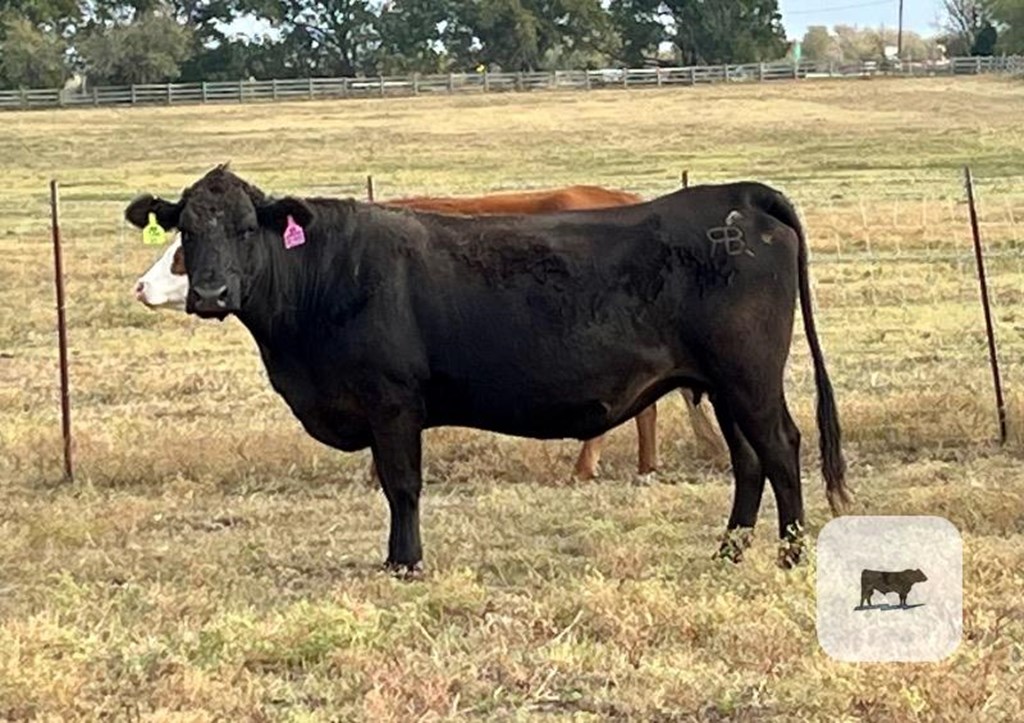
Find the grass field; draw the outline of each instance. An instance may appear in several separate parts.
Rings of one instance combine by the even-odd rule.
[[[309,720],[521,719],[991,721],[1024,720],[1024,484],[1022,480],[1024,239],[1024,94],[1018,81],[967,78],[704,87],[674,90],[3,114],[1,135],[0,304],[0,719]],[[856,514],[942,514],[962,530],[965,552],[964,642],[939,664],[839,664],[824,655],[815,638],[814,560],[789,573],[775,568],[775,503],[767,494],[754,547],[739,567],[710,559],[730,507],[731,479],[718,460],[700,459],[676,398],[662,403],[660,484],[631,486],[636,437],[628,424],[611,434],[599,482],[568,484],[576,443],[522,440],[460,429],[433,430],[426,434],[425,581],[405,584],[378,572],[386,538],[386,504],[365,482],[369,455],[336,453],[310,440],[269,386],[253,343],[236,320],[220,324],[144,309],[129,296],[134,280],[158,254],[120,221],[125,204],[142,189],[172,196],[216,163],[230,159],[236,171],[268,191],[362,195],[366,174],[374,174],[379,197],[597,183],[654,195],[674,189],[684,167],[695,182],[750,178],[776,184],[798,203],[810,236],[818,323],[839,403]],[[62,484],[47,180],[61,180],[78,480]],[[960,176],[966,162],[977,176],[1011,424],[1009,445],[999,449]],[[798,327],[789,372],[789,400],[805,437],[803,472],[811,536],[828,520],[817,460],[808,354]]]

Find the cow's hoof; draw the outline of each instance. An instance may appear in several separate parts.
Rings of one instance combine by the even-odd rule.
[[[570,484],[576,484],[584,482],[593,482],[597,480],[599,476],[599,470],[595,468],[593,469],[578,469],[574,470],[570,477]]]
[[[634,486],[643,487],[651,487],[657,480],[657,471],[650,471],[645,473],[638,473],[634,475],[632,482]]]
[[[399,579],[408,580],[417,580],[422,579],[425,575],[425,568],[423,562],[419,561],[415,563],[398,563],[390,561],[386,561],[382,567],[385,572]]]
[[[713,557],[716,559],[720,559],[735,563],[741,562],[745,552],[752,545],[753,537],[753,528],[741,528],[743,527],[725,531],[718,550]]]
[[[804,558],[805,546],[803,536],[799,536],[789,539],[784,539],[779,546],[777,562],[778,566],[783,569],[791,569],[797,566]]]

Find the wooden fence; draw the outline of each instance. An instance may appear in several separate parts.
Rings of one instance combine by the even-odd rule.
[[[873,61],[854,63],[789,62],[665,68],[615,69],[506,73],[469,73],[380,77],[315,78],[255,81],[151,84],[124,86],[96,86],[85,92],[57,89],[0,91],[0,110],[15,110],[94,106],[179,105],[210,103],[271,102],[281,100],[391,97],[436,94],[531,91],[560,89],[588,90],[606,88],[635,88],[705,84],[719,82],[759,82],[790,79],[897,77],[915,77],[941,75],[973,75],[987,73],[1024,73],[1024,57],[1017,56],[956,58],[940,61],[877,63]]]

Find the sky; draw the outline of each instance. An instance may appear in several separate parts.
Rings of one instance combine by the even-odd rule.
[[[898,26],[899,0],[778,0],[785,30],[790,39],[801,39],[809,25],[826,25],[829,29],[838,24],[857,25],[861,27],[877,27],[881,25],[894,28]],[[926,36],[934,35],[937,31],[936,24],[944,16],[942,0],[904,0],[903,20],[905,30],[910,30]]]

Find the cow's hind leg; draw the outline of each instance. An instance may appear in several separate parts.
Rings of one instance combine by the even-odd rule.
[[[598,468],[604,436],[603,435],[585,441],[581,449],[574,467],[573,477],[580,480],[590,480],[598,477]]]
[[[733,419],[725,401],[712,399],[712,403],[729,450],[735,481],[734,500],[726,531],[716,556],[736,562],[740,561],[745,551],[750,545],[763,494],[765,479],[759,459]]]
[[[695,438],[697,454],[707,460],[719,465],[727,455],[728,450],[721,437],[715,430],[705,409],[699,402],[695,393],[691,390],[684,387],[680,389],[680,393],[684,400],[684,406],[687,412]]]
[[[422,485],[421,458],[421,427],[409,412],[399,411],[393,417],[372,426],[372,449],[374,463],[389,506],[391,518],[386,568],[402,575],[417,573],[422,570],[422,551],[419,526],[419,502]]]
[[[779,514],[779,532],[782,543],[779,555],[779,565],[788,568],[798,563],[802,557],[804,516],[799,471],[800,434],[787,409],[784,398],[781,393],[758,404],[733,396],[730,401],[730,410],[741,430],[760,460],[763,471],[771,483]]]
[[[639,413],[635,418],[638,436],[638,474],[642,476],[655,472],[657,468],[657,411],[656,404],[652,404]]]

